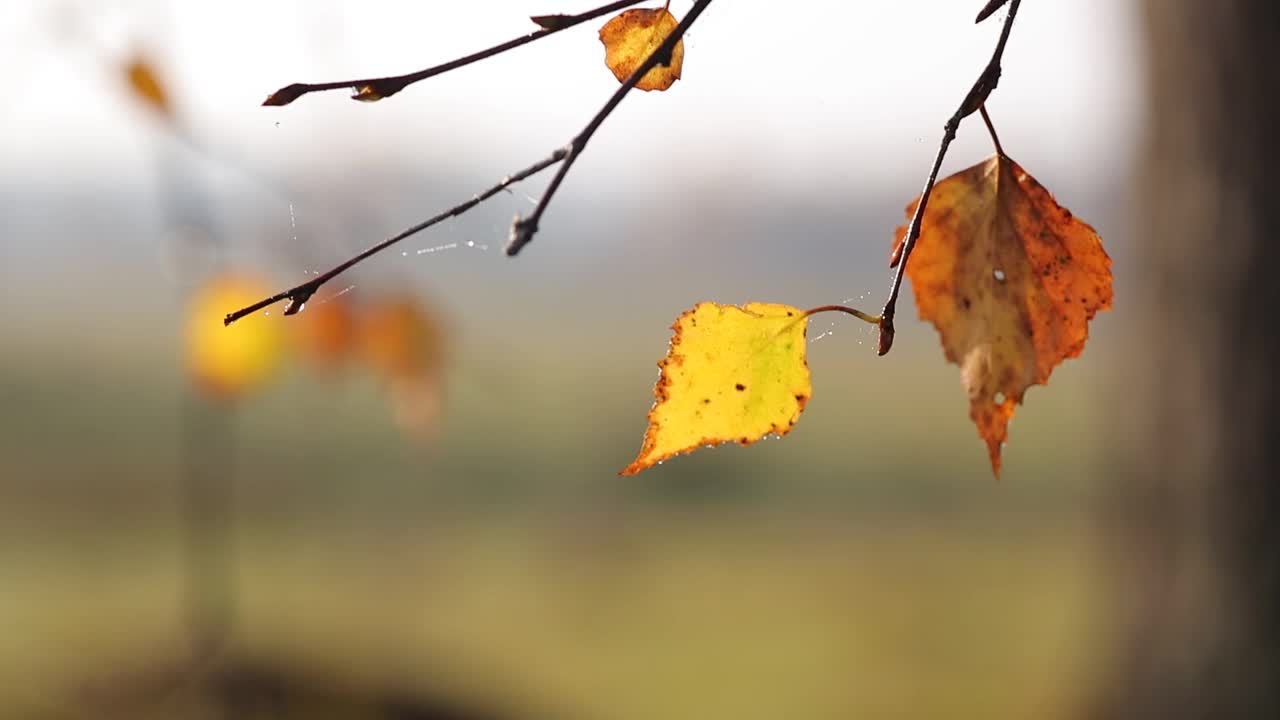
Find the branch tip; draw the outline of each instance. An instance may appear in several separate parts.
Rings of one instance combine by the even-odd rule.
[[[262,103],[263,106],[285,106],[310,91],[305,84],[295,83],[279,89],[268,96]]]
[[[1008,2],[1008,0],[990,0],[978,14],[975,20],[975,24],[979,24],[988,18],[992,15]]]
[[[510,231],[508,244],[505,250],[507,256],[514,257],[532,240],[538,229],[538,217],[523,218],[518,214],[514,217]]]
[[[883,316],[879,324],[879,334],[877,352],[878,356],[884,356],[889,352],[893,344],[895,333],[892,316]]]

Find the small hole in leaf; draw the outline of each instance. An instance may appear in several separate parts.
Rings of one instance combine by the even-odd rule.
[[[1000,282],[1004,282],[1006,278],[1004,271],[997,269],[993,271],[993,275],[996,281]]]
[[[744,384],[738,383],[735,385],[735,389],[740,392],[746,390],[746,386]]]
[[[1004,392],[997,392],[994,396],[994,402],[999,405],[1004,404],[1006,398]]]

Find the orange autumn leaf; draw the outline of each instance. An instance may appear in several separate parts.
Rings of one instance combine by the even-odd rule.
[[[1088,323],[1097,312],[1110,309],[1112,301],[1111,262],[1093,228],[1056,203],[1051,194],[1013,160],[998,155],[936,183],[924,215],[920,236],[908,262],[906,272],[912,283],[919,315],[937,326],[947,359],[961,367],[963,383],[970,398],[970,414],[988,447],[993,472],[998,477],[1008,424],[1029,385],[1046,385],[1051,372],[1062,360],[1080,355],[1088,336]],[[906,230],[898,227],[890,264],[896,264]],[[906,209],[908,219],[914,214],[918,199]]]
[[[606,49],[606,64],[620,82],[625,82],[659,47],[677,25],[677,20],[666,8],[626,10],[613,18],[601,28],[599,36]],[[634,87],[640,90],[666,91],[680,77],[684,53],[684,45],[682,39],[674,45],[669,65],[664,66],[660,64],[647,72]]]
[[[129,86],[136,98],[140,100],[167,118],[172,119],[172,107],[170,98],[153,64],[141,55],[136,55],[126,63],[124,70]]]

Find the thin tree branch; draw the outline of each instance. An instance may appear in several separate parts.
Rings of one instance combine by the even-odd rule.
[[[290,301],[283,314],[288,315],[296,314],[321,286],[356,264],[417,233],[449,218],[458,216],[512,184],[525,179],[557,163],[563,163],[549,184],[533,213],[528,219],[515,218],[506,254],[514,255],[531,240],[537,229],[538,222],[577,155],[581,153],[590,139],[625,96],[648,71],[661,64],[668,63],[675,45],[704,9],[710,4],[711,0],[698,0],[686,16],[663,42],[618,89],[578,135],[566,146],[555,150],[549,156],[518,172],[503,178],[498,184],[462,203],[370,247],[349,259],[301,284],[228,314],[224,318],[224,325],[228,325],[245,316],[284,300]],[[555,22],[544,17],[539,20],[558,28]],[[606,7],[616,9],[616,4]],[[567,16],[575,19],[581,16]]]
[[[1002,71],[1001,62],[1021,0],[1010,0],[1009,11],[999,39],[991,59],[971,88],[959,107],[945,125],[943,137],[935,160],[910,223],[898,261],[889,296],[881,313],[878,354],[883,356],[891,349],[895,332],[893,323],[896,307],[908,261],[920,234],[923,217],[943,161],[963,119],[981,109],[986,100],[997,85]]]
[[[564,149],[568,155],[547,187],[531,215],[527,218],[516,217],[513,223],[506,252],[507,256],[514,256],[533,239],[542,216],[567,173],[594,134],[627,94],[648,72],[659,65],[669,65],[674,47],[712,0],[697,0],[688,13],[678,24],[659,47],[632,73],[583,129]]]
[[[283,314],[290,315],[299,312],[310,297],[324,284],[356,264],[417,233],[447,219],[458,216],[513,184],[523,180],[565,159],[567,152],[563,149],[558,149],[549,156],[518,172],[505,177],[488,189],[461,203],[368,248],[338,265],[306,282],[226,315],[223,324],[228,325],[245,316],[284,300],[290,300]]]
[[[262,104],[266,106],[281,106],[286,105],[311,92],[350,88],[354,90],[352,99],[364,101],[375,101],[396,94],[409,85],[502,53],[621,9],[638,4],[644,0],[619,0],[576,15],[551,15],[535,16],[531,18],[541,29],[478,52],[442,64],[404,75],[319,83],[295,83],[282,88],[269,95]]]

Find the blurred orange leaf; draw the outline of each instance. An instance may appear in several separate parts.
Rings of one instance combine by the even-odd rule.
[[[397,427],[405,439],[421,443],[430,444],[438,438],[443,408],[443,394],[441,376],[434,374],[415,377],[402,378],[391,381],[387,389],[389,401]]]
[[[1007,438],[1007,426],[1029,385],[1046,384],[1053,368],[1065,359],[1080,355],[1088,335],[1088,323],[1097,312],[1110,309],[1112,300],[1111,263],[1095,231],[1058,204],[1049,192],[1012,160],[998,155],[936,183],[924,215],[921,234],[906,267],[921,318],[937,326],[947,360],[959,365],[970,402],[970,414],[987,446],[993,471],[999,477],[1002,445]],[[897,264],[907,227],[898,229],[890,264]],[[919,199],[906,208],[908,219],[914,214]]]
[[[771,433],[786,435],[794,425],[812,393],[805,338],[807,322],[804,311],[785,305],[751,302],[742,307],[705,302],[682,314],[672,326],[674,332],[667,357],[658,363],[662,373],[654,391],[656,401],[648,416],[649,423],[639,455],[621,474],[632,475],[672,456],[702,447],[732,441],[746,446]]]
[[[355,322],[352,309],[344,294],[324,301],[311,303],[288,324],[291,332],[291,340],[300,355],[323,369],[334,369],[343,365],[352,353],[355,343]]]
[[[372,369],[388,378],[399,378],[437,372],[443,363],[443,340],[440,326],[435,317],[420,306],[419,302],[411,296],[394,296],[379,300],[364,309],[359,319],[359,349],[364,360]]]
[[[629,9],[616,16],[603,26],[599,34],[606,49],[606,64],[620,83],[630,77],[651,54],[657,50],[679,23],[666,7],[649,9]],[[681,75],[684,51],[682,38],[673,48],[669,65],[660,65],[648,71],[634,87],[641,90],[667,90]]]
[[[253,277],[229,273],[212,278],[195,292],[190,301],[186,323],[186,363],[190,379],[205,393],[223,399],[233,399],[244,394],[265,380],[279,363],[282,345],[280,324],[260,315],[252,315],[233,325],[224,327],[222,319],[229,310],[246,305],[271,292],[271,285]]]
[[[168,119],[172,119],[172,107],[170,98],[162,82],[154,65],[148,60],[140,55],[136,55],[125,65],[125,71],[129,86],[135,97],[163,115]]]
[[[403,435],[410,439],[429,442],[435,438],[439,427],[442,408],[445,343],[440,321],[413,296],[395,296],[382,299],[367,307],[358,319],[358,347],[365,362],[386,380],[388,396],[396,421]]]

